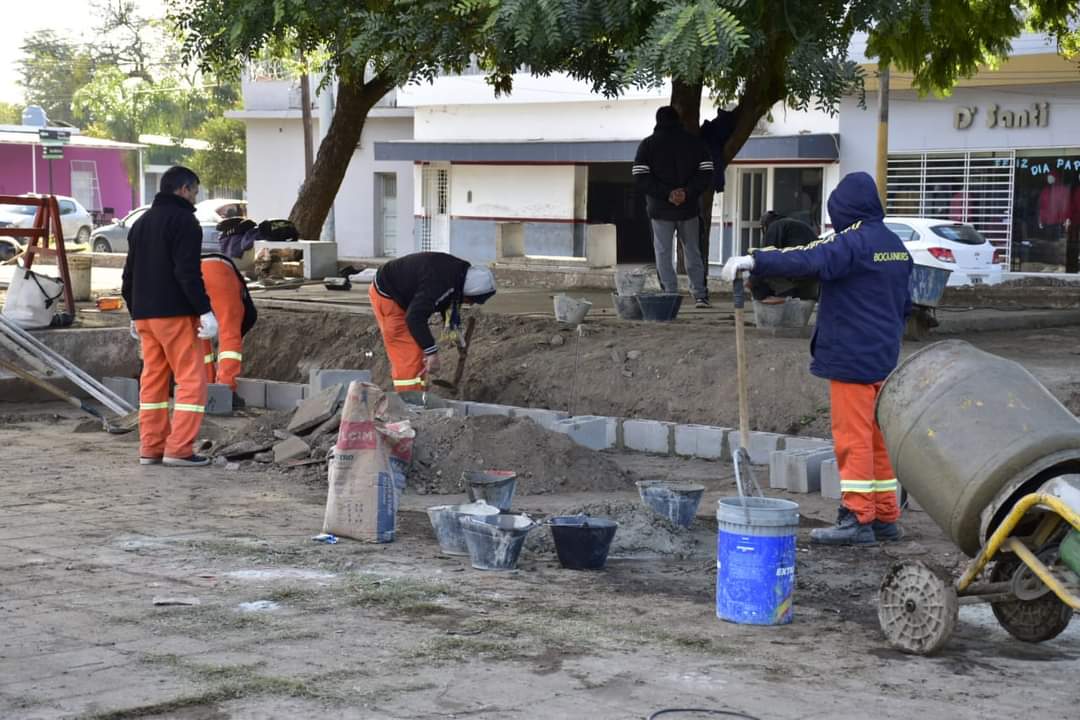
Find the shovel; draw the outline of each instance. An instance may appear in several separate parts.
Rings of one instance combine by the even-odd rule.
[[[746,354],[745,321],[744,317],[745,295],[743,278],[740,272],[736,277],[733,284],[734,314],[736,346],[738,405],[739,419],[739,446],[734,454],[734,462],[735,478],[739,497],[744,499],[748,494],[753,493],[760,497],[764,496],[753,474],[749,453],[750,438],[748,392],[748,375]],[[744,493],[743,471],[748,476]],[[748,522],[750,510],[749,506],[745,503]]]
[[[437,378],[432,380],[432,384],[438,387],[444,388],[456,393],[462,380],[469,347],[471,343],[471,338],[475,328],[476,320],[475,316],[470,316],[466,321],[462,344],[458,345],[458,362],[452,382]]]
[[[138,411],[132,412],[113,421],[74,396],[67,393],[49,381],[37,377],[17,366],[0,358],[0,367],[7,371],[66,402],[76,408],[100,420],[105,431],[114,434],[124,434],[132,431],[138,427]]]

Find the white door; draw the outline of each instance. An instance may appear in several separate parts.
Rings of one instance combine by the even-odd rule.
[[[429,164],[422,167],[422,185],[421,200],[422,208],[421,245],[420,250],[448,252],[450,247],[449,201],[450,197],[449,176],[449,164]]]
[[[745,254],[752,248],[761,247],[764,241],[760,220],[765,210],[765,197],[767,174],[767,169],[739,169],[737,173],[738,190],[737,201],[738,205],[737,212],[738,223],[736,236],[738,240],[734,251],[738,254]]]
[[[375,189],[376,195],[375,221],[376,255],[382,257],[393,257],[397,255],[397,223],[398,219],[397,180],[397,173],[375,173],[376,185]]]

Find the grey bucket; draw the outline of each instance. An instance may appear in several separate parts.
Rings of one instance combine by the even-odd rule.
[[[689,528],[692,524],[704,492],[704,486],[695,484],[669,481],[657,481],[641,481],[637,483],[640,497],[644,504],[658,514],[665,517],[678,526]]]
[[[630,297],[643,293],[647,277],[644,271],[639,268],[629,270],[615,270],[615,283],[617,296]]]
[[[500,514],[498,508],[483,502],[477,502],[468,504],[435,506],[427,509],[427,513],[440,548],[447,555],[468,555],[468,551],[460,521],[463,516],[487,516]]]
[[[612,301],[616,314],[620,319],[629,320],[642,320],[642,315],[641,306],[637,296],[621,296],[616,294],[612,294]]]
[[[776,625],[791,623],[793,595],[795,585],[796,537],[799,521],[799,504],[788,500],[750,496],[719,499],[718,508],[716,612],[719,619],[742,624]]]
[[[536,525],[528,516],[515,514],[502,514],[490,516],[462,516],[461,524],[468,549],[472,567],[481,570],[511,570],[515,569],[527,535]]]
[[[554,295],[554,313],[557,321],[573,325],[578,325],[582,323],[586,315],[592,306],[592,303],[584,299],[575,299],[570,297],[565,294]]]
[[[496,507],[501,511],[506,512],[510,510],[516,485],[516,472],[504,470],[480,470],[478,471],[464,471],[462,477],[468,497],[471,502],[485,502]]]

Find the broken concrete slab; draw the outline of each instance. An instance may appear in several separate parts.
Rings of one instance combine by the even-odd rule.
[[[267,407],[267,396],[266,381],[248,378],[237,378],[237,394],[244,402],[246,407],[251,408],[263,408]]]
[[[635,420],[623,421],[623,445],[627,449],[656,454],[671,454],[674,423],[651,420]]]
[[[298,437],[292,437],[273,446],[273,461],[276,463],[283,463],[287,461],[308,457],[311,451],[310,447],[305,441]]]
[[[301,401],[306,397],[307,385],[295,383],[271,381],[266,381],[266,408],[272,410],[291,410],[296,409]]]
[[[372,375],[370,370],[349,369],[311,369],[309,373],[309,382],[310,394],[316,394],[329,387],[336,385],[344,385],[347,391],[349,384],[354,381],[368,383],[372,382]]]
[[[232,444],[223,448],[217,452],[217,456],[233,460],[247,459],[257,454],[269,450],[273,445],[269,443],[263,443],[251,440],[244,440]]]
[[[822,461],[820,469],[820,494],[825,498],[840,500],[842,496],[840,478],[836,459]]]
[[[675,454],[687,457],[693,457],[719,460],[725,456],[726,437],[731,430],[726,428],[693,424],[687,425],[676,425],[674,431],[674,446]]]
[[[346,386],[339,384],[329,386],[303,401],[297,409],[286,428],[287,431],[296,434],[303,434],[333,417],[340,407]]]
[[[212,383],[208,385],[208,397],[205,409],[206,415],[231,416],[233,411],[232,406],[232,400],[233,394],[231,388],[227,385]]]

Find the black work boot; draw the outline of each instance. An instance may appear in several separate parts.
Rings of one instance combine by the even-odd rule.
[[[811,531],[811,542],[816,544],[833,545],[862,545],[873,544],[877,542],[871,523],[863,524],[859,523],[855,514],[842,506],[839,511],[836,525],[829,528],[818,528]]]
[[[897,522],[886,522],[875,519],[871,525],[875,539],[879,542],[896,542],[902,540],[905,534],[903,530]]]

